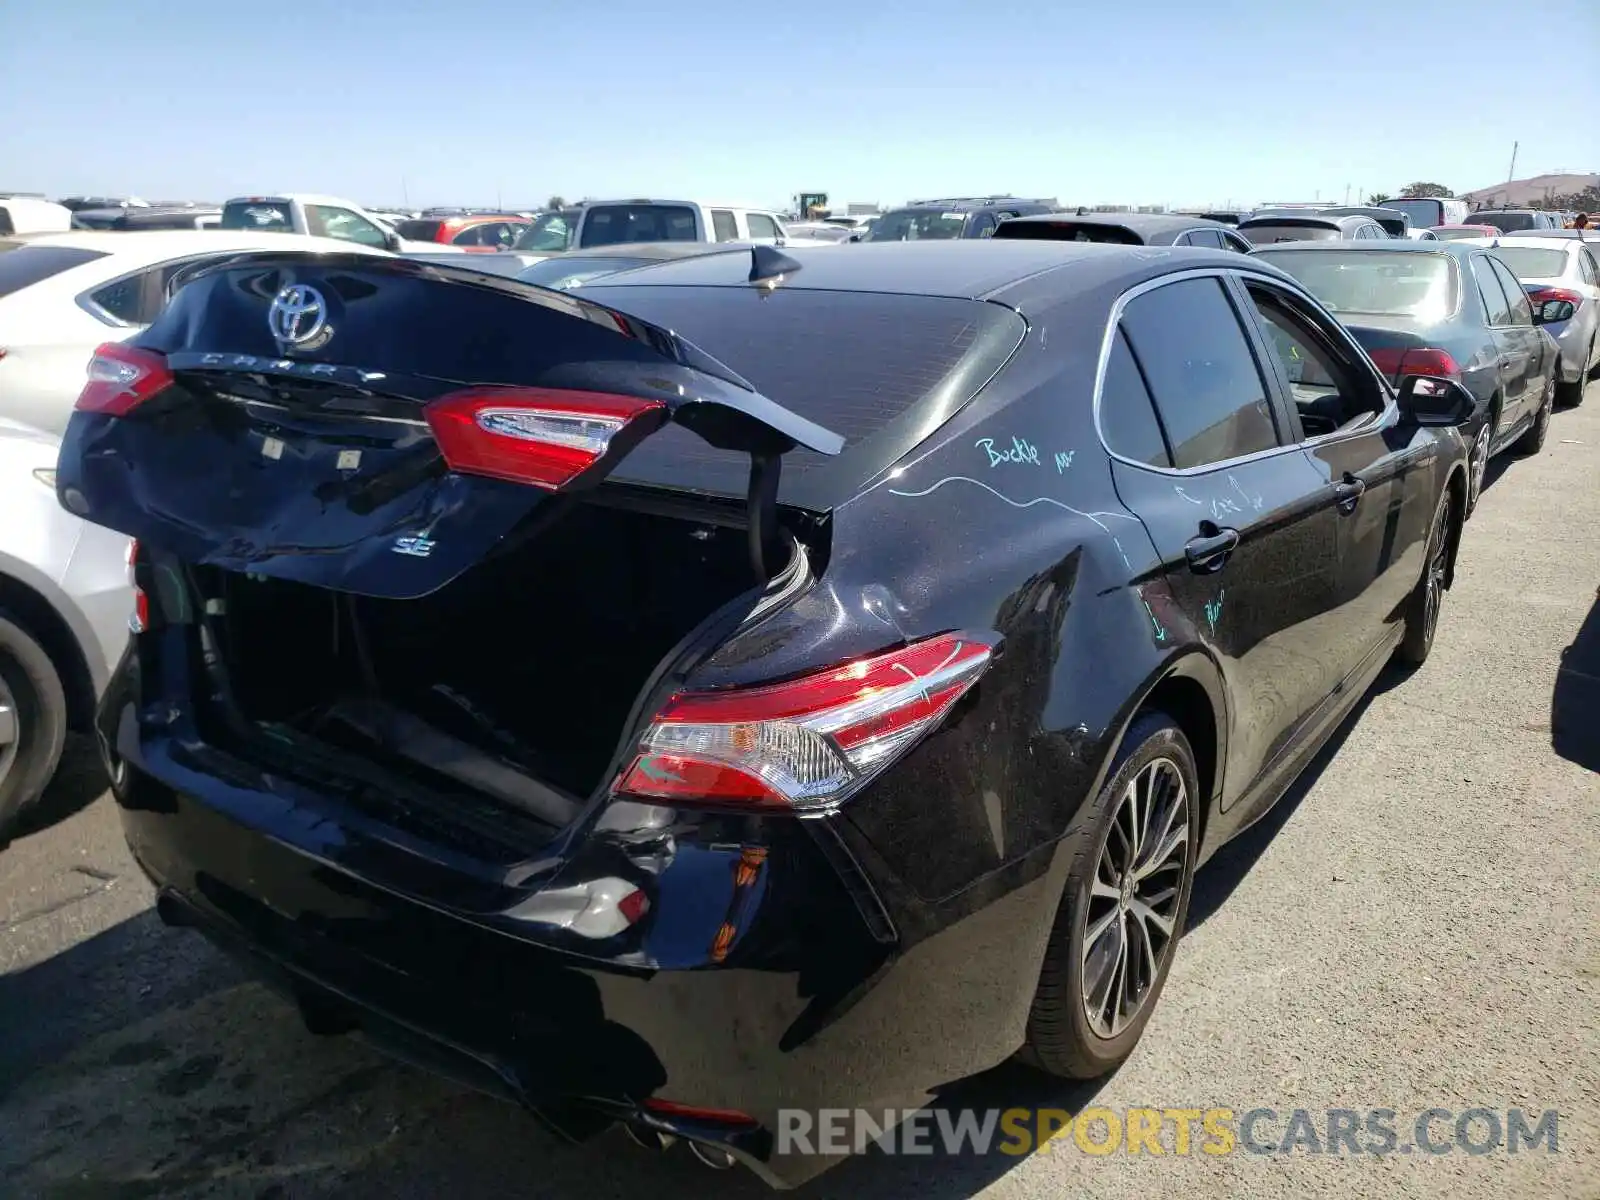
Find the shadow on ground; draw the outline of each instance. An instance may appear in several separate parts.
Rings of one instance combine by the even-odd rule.
[[[106,791],[109,783],[96,741],[88,735],[72,734],[68,738],[55,776],[40,799],[21,815],[11,837],[20,838],[37,833],[66,820],[90,805]]]
[[[1558,755],[1591,771],[1600,772],[1600,589],[1597,589],[1595,602],[1570,645],[1563,650],[1552,697],[1551,724],[1552,747]]]

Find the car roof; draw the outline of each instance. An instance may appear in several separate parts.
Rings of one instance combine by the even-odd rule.
[[[1292,250],[1299,252],[1338,253],[1389,253],[1450,254],[1460,258],[1479,246],[1481,239],[1466,239],[1423,241],[1398,238],[1377,240],[1327,240],[1285,241],[1257,247],[1250,257],[1269,256],[1277,251]]]
[[[1241,222],[1239,228],[1299,224],[1344,229],[1355,223],[1376,223],[1372,218],[1360,215],[1345,215],[1331,214],[1314,211],[1302,213],[1278,213],[1270,215],[1251,217]]]
[[[1519,241],[1542,238],[1566,241],[1576,240],[1591,244],[1600,250],[1600,230],[1592,227],[1583,230],[1573,229],[1555,229],[1549,228],[1511,231],[1499,233],[1500,238],[1513,238]]]
[[[284,193],[255,193],[228,198],[223,204],[254,203],[284,203],[295,202],[351,208],[362,207],[347,198],[323,194],[286,192]]]
[[[776,213],[778,210],[759,205],[752,205],[746,203],[652,197],[626,197],[609,199],[587,200],[571,211],[581,211],[597,207],[631,205],[666,205],[697,206],[703,209],[733,209],[763,213]]]
[[[1015,302],[1025,283],[1031,302],[1049,302],[1119,280],[1133,281],[1186,265],[1251,270],[1252,259],[1233,251],[1179,247],[1152,247],[1034,239],[1000,240],[984,238],[910,242],[866,242],[850,247],[785,245],[780,253],[800,266],[783,276],[780,286],[788,290],[825,290]],[[749,260],[735,255],[700,255],[601,278],[586,285],[586,291],[641,286],[747,287]],[[604,301],[626,310],[624,297]],[[1277,269],[1262,263],[1261,273],[1278,275]]]
[[[1478,246],[1488,248],[1497,246],[1510,242],[1519,247],[1529,247],[1559,250],[1569,250],[1579,243],[1574,239],[1532,236],[1511,238],[1493,235],[1477,238],[1457,239],[1458,244]],[[1600,250],[1600,238],[1596,238],[1594,247]],[[1549,234],[1559,231],[1538,231]]]
[[[1203,217],[1182,215],[1094,212],[1079,214],[1068,212],[1057,212],[1031,215],[1014,218],[1017,223],[1049,224],[1054,222],[1124,228],[1143,235],[1182,231],[1197,228],[1210,228],[1232,231],[1233,225]]]

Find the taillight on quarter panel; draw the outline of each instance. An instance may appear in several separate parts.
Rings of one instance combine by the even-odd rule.
[[[655,717],[616,790],[622,795],[680,803],[806,811],[825,808],[848,795],[927,733],[977,681],[993,658],[993,648],[986,642],[948,633],[900,649],[779,684],[675,695]]]
[[[174,379],[163,356],[157,353],[119,343],[105,343],[97,349],[88,366],[88,379],[75,404],[75,410],[123,416],[173,383]]]
[[[557,389],[486,387],[451,393],[430,403],[423,412],[448,466],[458,473],[489,477],[555,490],[568,486],[606,457],[620,455],[661,424],[668,412],[662,401],[604,393]]]
[[[1435,348],[1381,348],[1369,352],[1373,362],[1384,374],[1397,381],[1405,375],[1421,375],[1445,378],[1458,381],[1462,378],[1459,365],[1446,350]]]

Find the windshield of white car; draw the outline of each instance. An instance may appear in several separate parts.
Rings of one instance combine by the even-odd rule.
[[[0,297],[6,296],[68,270],[106,256],[103,252],[71,247],[44,245],[33,245],[18,241],[0,241]]]

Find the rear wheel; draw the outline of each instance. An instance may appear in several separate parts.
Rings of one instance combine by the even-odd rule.
[[[64,745],[67,723],[67,706],[62,682],[49,656],[24,628],[0,611],[0,844],[4,843],[22,812],[40,797],[53,775]]]
[[[1468,490],[1465,507],[1466,516],[1470,516],[1476,508],[1483,487],[1492,445],[1492,432],[1498,420],[1498,408],[1492,408],[1488,416],[1476,433],[1469,453],[1468,470]]]
[[[1132,1051],[1150,1017],[1166,979],[1185,922],[1194,872],[1201,798],[1192,750],[1178,725],[1163,713],[1145,712],[1130,727],[1109,780],[1085,809],[1064,843],[1073,859],[1045,956],[1028,1024],[1026,1057],[1038,1068],[1065,1078],[1095,1078],[1114,1070]]]
[[[1404,637],[1397,653],[1400,660],[1412,666],[1419,666],[1427,660],[1433,643],[1449,572],[1450,545],[1453,528],[1450,493],[1448,487],[1440,500],[1431,528],[1422,577],[1408,602]]]

